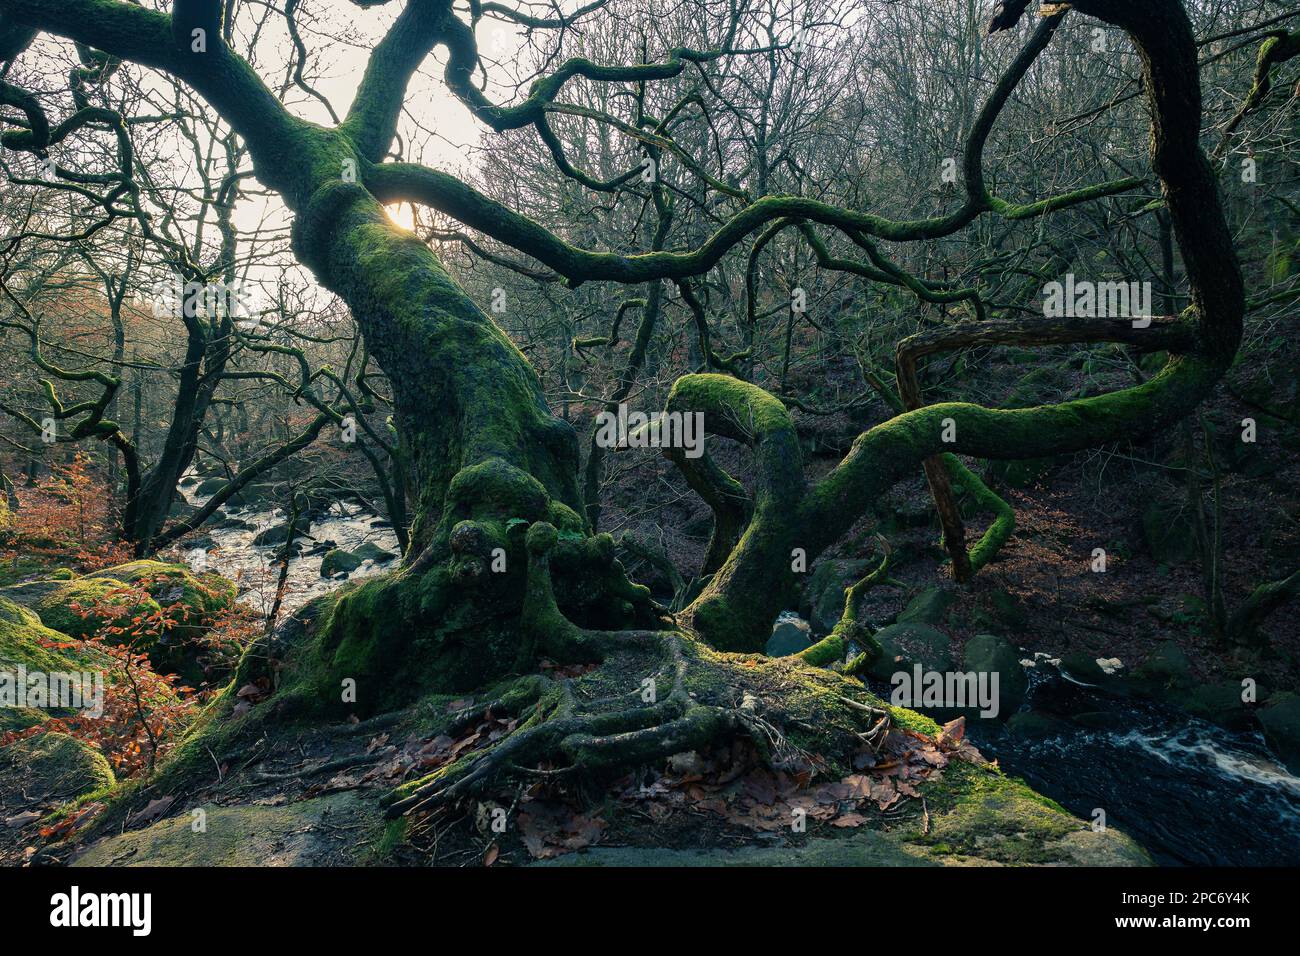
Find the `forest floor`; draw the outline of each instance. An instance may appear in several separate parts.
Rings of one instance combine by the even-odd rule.
[[[1119,830],[1096,830],[987,764],[960,737],[960,724],[926,734],[899,730],[877,764],[838,780],[811,781],[764,767],[746,742],[716,753],[690,753],[595,789],[545,780],[506,783],[480,798],[386,822],[381,801],[395,783],[491,743],[509,729],[507,720],[490,718],[452,738],[436,731],[427,709],[414,709],[394,719],[310,730],[268,727],[237,763],[217,765],[182,788],[145,786],[128,796],[136,811],[111,835],[40,860],[83,866],[162,865],[391,865],[508,866],[547,863],[586,865],[1142,865],[1147,856]],[[467,702],[457,699],[445,704],[449,715]],[[10,839],[6,862],[13,863],[16,844]]]

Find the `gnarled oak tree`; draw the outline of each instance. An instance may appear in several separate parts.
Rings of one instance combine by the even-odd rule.
[[[280,710],[328,708],[342,679],[357,680],[359,709],[372,713],[407,702],[423,691],[496,687],[494,709],[530,714],[508,738],[401,792],[393,812],[468,793],[498,775],[547,760],[582,769],[616,768],[747,733],[775,758],[787,747],[814,747],[832,762],[842,760],[878,720],[843,677],[807,662],[839,660],[853,632],[851,618],[802,662],[760,662],[723,653],[759,650],[796,587],[790,553],[801,547],[810,560],[841,537],[879,494],[925,467],[961,574],[970,560],[947,485],[946,452],[995,459],[1042,457],[1091,447],[1177,420],[1194,409],[1232,361],[1241,335],[1244,285],[1211,170],[1198,145],[1201,103],[1194,38],[1180,0],[1080,0],[1046,15],[978,111],[961,158],[964,192],[955,209],[934,218],[896,221],[880,210],[843,208],[799,196],[747,197],[731,183],[712,184],[740,206],[698,247],[624,255],[577,247],[442,170],[388,159],[412,76],[438,47],[446,53],[445,86],[492,130],[534,129],[567,164],[548,122],[571,81],[638,86],[746,53],[729,30],[712,49],[674,49],[657,61],[622,65],[570,58],[532,84],[528,97],[509,107],[492,103],[474,82],[480,61],[473,27],[487,5],[533,30],[562,29],[569,20],[532,18],[495,3],[457,10],[449,0],[408,0],[369,58],[354,101],[342,120],[329,128],[293,116],[249,65],[222,42],[222,0],[176,0],[169,15],[120,0],[0,0],[0,35],[10,58],[43,31],[175,77],[197,91],[244,140],[260,183],[277,192],[294,215],[295,254],[353,311],[370,353],[391,382],[397,420],[417,488],[410,547],[402,569],[319,602],[245,661],[241,679],[256,673],[268,655],[288,654]],[[629,284],[702,277],[731,249],[777,224],[838,230],[862,251],[861,273],[906,283],[921,298],[964,294],[902,276],[878,247],[957,234],[981,217],[1033,218],[1133,188],[1140,180],[1126,178],[1018,205],[993,195],[982,172],[983,147],[1002,109],[1066,16],[1092,17],[1126,31],[1140,56],[1152,119],[1150,160],[1186,268],[1191,305],[1140,328],[1125,320],[976,320],[914,337],[898,346],[900,414],[859,436],[841,462],[816,484],[807,483],[792,419],[783,403],[753,383],[722,373],[685,375],[672,388],[667,410],[703,413],[707,430],[751,447],[759,477],[752,508],[735,509],[719,469],[676,457],[735,537],[705,589],[675,620],[668,620],[614,562],[610,538],[591,535],[580,483],[578,438],[547,406],[536,374],[515,344],[454,282],[428,245],[390,221],[382,206],[399,200],[425,205],[544,264],[572,285],[600,281]],[[989,343],[1042,344],[1112,341],[1170,354],[1162,371],[1139,387],[1048,406],[1003,411],[965,403],[926,404],[915,372],[920,358]],[[567,683],[534,674],[540,655],[562,662],[604,661],[609,695],[578,700]],[[646,151],[673,152],[677,145],[651,122]],[[48,134],[33,114],[30,147],[39,153]],[[1001,4],[1000,19],[1016,21],[1022,4]],[[574,16],[600,16],[599,2]]]

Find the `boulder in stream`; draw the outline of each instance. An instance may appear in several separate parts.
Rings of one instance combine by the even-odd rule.
[[[353,555],[362,560],[371,560],[378,564],[392,560],[397,557],[396,553],[387,550],[372,542],[366,541],[352,551]]]
[[[362,559],[355,554],[346,550],[336,548],[326,553],[321,563],[320,576],[326,578],[331,578],[341,574],[349,574],[357,569],[362,563]]]
[[[283,521],[263,530],[253,537],[252,544],[256,546],[272,546],[284,544],[289,538],[289,521]],[[301,523],[296,531],[300,536],[306,529]]]
[[[1257,717],[1263,729],[1266,743],[1293,775],[1300,775],[1300,696],[1289,692],[1275,693],[1266,705],[1257,712]]]
[[[193,494],[200,497],[208,497],[215,493],[227,484],[227,479],[222,476],[217,476],[204,479],[197,484],[193,489]]]
[[[998,717],[1005,720],[1015,713],[1024,701],[1029,685],[1028,678],[1020,662],[1020,652],[1005,638],[990,634],[977,634],[967,641],[963,653],[963,667],[967,672],[998,674]]]

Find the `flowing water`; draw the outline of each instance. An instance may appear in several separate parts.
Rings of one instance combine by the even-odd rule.
[[[1111,695],[1064,674],[1043,654],[1025,662],[1030,687],[1021,709],[1053,719],[1048,733],[1035,735],[1008,732],[1004,719],[967,720],[967,736],[987,758],[996,759],[1004,771],[1089,822],[1099,820],[1096,811],[1103,810],[1105,824],[1119,829],[1140,843],[1158,864],[1213,866],[1292,866],[1300,864],[1300,780],[1279,763],[1258,731],[1231,731],[1160,704]],[[891,686],[870,680],[871,689],[888,699]]]
[[[202,527],[200,541],[207,539],[203,546],[190,545],[180,550],[181,557],[194,569],[215,571],[235,581],[240,589],[240,600],[266,614],[272,605],[279,573],[277,554],[280,545],[254,545],[253,540],[260,532],[286,522],[288,515],[278,509],[227,507],[220,513],[241,525]],[[327,513],[313,520],[305,533],[297,539],[303,551],[290,562],[282,613],[294,610],[310,600],[337,588],[342,578],[321,578],[320,569],[325,552],[334,547],[350,551],[368,542],[396,555],[399,551],[395,534],[383,519],[355,505],[335,501]],[[367,560],[346,578],[354,580],[397,567],[395,560],[381,561]],[[186,497],[190,504],[203,504],[203,497]]]
[[[1106,825],[1117,827],[1143,845],[1158,863],[1217,866],[1294,865],[1300,862],[1300,782],[1269,753],[1260,733],[1232,731],[1153,704],[1117,699],[1066,678],[1046,663],[1031,668],[1031,686],[1026,706],[1044,714],[1103,713],[1114,729],[1090,729],[1071,724],[1046,737],[1028,738],[1007,732],[999,721],[974,721],[967,734],[986,756],[997,759],[1004,770],[1088,821],[1094,820],[1094,810],[1104,809]]]

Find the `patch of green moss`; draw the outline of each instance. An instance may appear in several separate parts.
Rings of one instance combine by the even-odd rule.
[[[0,766],[4,766],[6,772],[0,773],[0,805],[7,808],[16,806],[41,807],[63,802],[93,792],[102,792],[114,786],[115,777],[104,755],[87,744],[63,733],[45,732],[15,742],[0,750]]]
[[[133,601],[129,585],[122,581],[106,577],[83,577],[66,581],[49,590],[33,604],[33,608],[48,627],[77,638],[85,638],[105,631],[108,627],[128,625],[134,617],[154,615],[162,611],[157,602],[148,597]],[[156,634],[136,650],[147,652],[158,639]],[[86,613],[92,608],[97,608],[96,613]],[[109,637],[110,643],[120,643]]]
[[[197,807],[144,828],[115,835],[92,845],[72,861],[72,866],[294,866],[355,864],[365,853],[366,835],[380,833],[382,825],[373,803],[353,793],[342,793],[279,806],[250,805]]]
[[[1105,857],[1104,862],[1112,862],[1112,856],[1142,865],[1150,860],[1138,846],[1115,830],[1097,833],[1058,804],[994,769],[956,761],[950,763],[937,780],[924,786],[930,817],[929,831],[914,833],[913,841],[940,854],[975,857],[1012,865],[1088,861],[1088,852]]]
[[[0,672],[15,675],[20,667],[29,672],[58,673],[80,673],[102,671],[109,665],[105,655],[90,650],[67,647],[69,637],[45,626],[35,613],[5,598],[0,597]],[[12,708],[3,707],[0,711],[0,731],[20,730],[44,722],[50,715],[67,716],[72,712],[60,709]]]
[[[34,612],[4,597],[0,597],[0,670],[15,670],[19,665],[30,671],[54,672],[102,668],[107,663],[103,655],[89,651],[51,645],[68,645],[68,636],[46,626]]]
[[[94,572],[86,577],[109,578],[135,585],[144,585],[154,600],[163,607],[177,606],[179,612],[175,619],[178,632],[183,636],[188,629],[198,630],[208,626],[216,616],[233,605],[237,596],[237,588],[234,583],[214,573],[195,573],[184,565],[151,560],[139,560]]]
[[[929,717],[915,711],[906,708],[890,706],[889,711],[893,725],[928,736],[937,736],[940,731],[938,723]]]
[[[405,843],[406,839],[408,822],[407,818],[403,817],[388,822],[383,831],[373,851],[376,861],[385,862],[392,859],[397,849]]]

